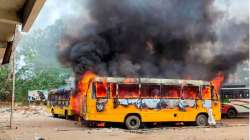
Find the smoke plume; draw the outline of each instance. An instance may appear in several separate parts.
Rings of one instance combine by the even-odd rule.
[[[248,40],[249,36],[248,31],[248,22],[244,23],[238,23],[232,19],[225,19],[222,12],[214,8],[214,0],[131,0],[88,0],[86,6],[88,10],[90,22],[85,23],[81,16],[72,20],[70,28],[65,30],[65,35],[61,42],[59,47],[63,49],[60,55],[60,60],[67,66],[71,66],[75,74],[77,80],[85,71],[90,70],[100,75],[107,76],[123,76],[173,78],[182,78],[191,77],[195,79],[211,80],[217,72],[223,72],[227,79],[228,74],[234,72],[238,64],[244,60],[248,59]]]

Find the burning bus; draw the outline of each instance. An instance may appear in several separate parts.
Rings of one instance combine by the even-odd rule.
[[[83,79],[78,82],[79,92],[74,95],[69,99],[74,113],[78,115],[83,120],[89,124],[97,123],[114,122],[124,123],[128,129],[138,129],[142,123],[151,122],[195,122],[196,125],[203,126],[207,125],[209,119],[220,120],[221,116],[220,108],[221,106],[219,95],[217,90],[216,90],[211,82],[196,80],[163,79],[149,78],[135,78],[113,77],[103,77],[95,76],[92,72],[84,75]]]
[[[85,24],[79,24],[72,34],[71,26],[69,26],[59,43],[60,53],[60,62],[73,70],[76,82],[77,91],[70,99],[70,104],[74,113],[87,122],[124,122],[129,129],[134,129],[139,128],[140,124],[144,122],[166,122],[170,121],[195,122],[199,125],[206,125],[208,118],[214,117],[215,120],[220,120],[220,102],[218,93],[221,83],[228,78],[229,74],[235,71],[238,65],[249,58],[248,41],[248,31],[243,29],[248,29],[248,24],[231,24],[235,22],[224,22],[231,23],[226,26],[220,22],[221,18],[217,18],[222,14],[214,6],[213,1],[201,1],[189,2],[181,0],[177,1],[160,1],[156,2],[151,0],[136,2],[130,0],[122,3],[116,0],[104,1],[91,0],[87,7],[89,16],[92,21]],[[227,31],[233,28],[238,31],[241,36],[235,37],[228,36]],[[169,78],[167,79],[145,78],[127,78],[129,77],[148,77]],[[201,79],[207,81],[191,80],[179,80],[187,77],[190,79]],[[76,21],[81,21],[84,16],[79,16]],[[81,79],[83,73],[89,74]],[[99,76],[92,74],[88,71],[92,71]],[[220,76],[212,80],[219,73]],[[98,77],[103,75],[112,77]],[[190,9],[192,12],[185,12]]]

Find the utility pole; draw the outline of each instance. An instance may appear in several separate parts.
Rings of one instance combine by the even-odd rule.
[[[10,120],[10,128],[12,128],[13,118],[13,111],[15,104],[15,77],[16,79],[15,74],[16,63],[15,60],[16,62],[15,56],[16,58],[16,41],[15,43],[17,30],[18,25],[16,25],[15,33],[14,34],[13,41],[11,45],[12,45],[12,69],[11,67],[12,71],[11,70],[12,74],[12,92],[11,105]]]

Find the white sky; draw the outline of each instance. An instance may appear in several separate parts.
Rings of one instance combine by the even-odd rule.
[[[43,28],[54,23],[57,20],[61,18],[68,17],[73,17],[79,15],[79,11],[84,11],[83,6],[77,4],[80,4],[76,1],[83,1],[80,3],[82,3],[86,0],[46,0],[45,4],[41,11],[40,12],[38,17],[35,22],[33,26],[34,30],[36,28]]]

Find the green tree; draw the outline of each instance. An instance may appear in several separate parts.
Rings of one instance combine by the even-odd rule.
[[[44,29],[38,29],[34,31],[27,34],[24,34],[19,43],[17,49],[17,62],[16,85],[16,101],[26,101],[27,97],[28,90],[44,90],[49,89],[56,88],[64,84],[64,80],[70,76],[71,71],[62,67],[58,61],[57,54],[58,53],[57,44],[61,38],[61,36],[63,33],[64,25],[61,21],[57,21],[54,25],[49,26]]]
[[[9,76],[10,72],[9,65],[3,65],[5,66],[1,66],[0,69],[0,101],[7,101],[11,100],[12,85],[12,81],[10,75]]]
[[[16,100],[18,101],[22,101],[22,102],[27,100],[27,94],[29,90],[44,90],[56,88],[60,86],[61,85],[65,84],[63,80],[69,77],[69,74],[66,72],[60,69],[55,69],[47,71],[37,71],[35,72],[35,76],[28,78],[23,79],[21,78],[22,73],[26,70],[21,69],[23,70],[19,70],[19,71],[17,74],[18,79],[16,79]]]
[[[16,57],[17,62],[16,77],[16,101],[27,101],[27,94],[29,90],[47,90],[60,87],[65,84],[64,80],[70,77],[71,71],[62,67],[58,61],[57,54],[57,44],[59,41],[64,30],[64,25],[62,21],[58,21],[53,25],[49,26],[44,29],[37,29],[27,34],[23,34],[21,39],[18,43]],[[11,100],[12,82],[12,78],[11,80],[9,65],[5,65],[0,67],[0,101]]]

